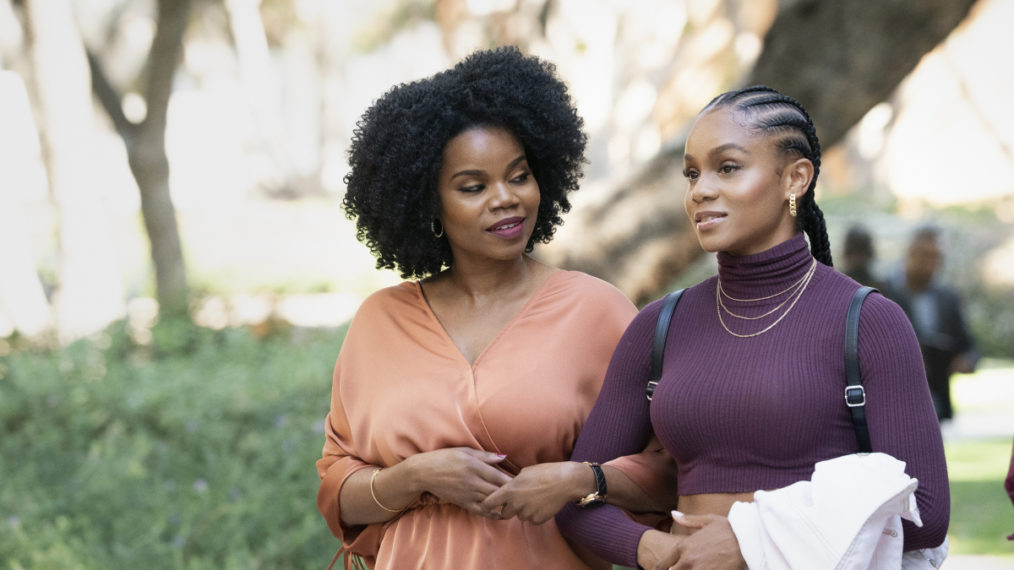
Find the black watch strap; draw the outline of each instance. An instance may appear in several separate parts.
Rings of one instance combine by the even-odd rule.
[[[603,471],[601,467],[598,463],[590,462],[583,462],[592,469],[594,475],[596,488],[596,491],[584,497],[578,501],[579,506],[584,507],[594,506],[604,503],[607,493],[606,479]]]

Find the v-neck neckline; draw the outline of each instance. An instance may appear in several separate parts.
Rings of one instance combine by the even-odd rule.
[[[516,314],[512,316],[490,341],[477,355],[471,363],[455,342],[453,338],[440,320],[431,306],[420,281],[413,282],[416,293],[428,316],[439,330],[444,340],[452,347],[458,358],[470,367],[474,371],[486,353],[490,351],[497,343],[529,309],[536,299],[542,296],[552,281],[566,272],[560,269],[554,269],[544,281],[526,300]]]

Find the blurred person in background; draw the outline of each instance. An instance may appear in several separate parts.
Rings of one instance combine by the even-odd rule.
[[[1005,489],[1012,503],[1014,503],[1014,447],[1012,447],[1012,454],[1008,472],[1004,484]],[[1014,541],[1014,532],[1006,538],[1010,541]]]
[[[927,379],[939,421],[946,421],[953,418],[954,412],[950,391],[951,375],[957,373],[971,373],[975,371],[979,359],[974,340],[967,328],[960,297],[956,290],[940,282],[939,272],[943,259],[940,230],[932,226],[924,226],[917,229],[911,237],[903,267],[886,285],[885,294],[899,304],[911,321],[916,333],[923,356]]]
[[[608,501],[633,508],[653,502],[617,468],[568,462],[574,444],[599,391],[613,348],[637,310],[617,288],[587,274],[550,267],[529,255],[536,243],[550,241],[582,174],[587,136],[565,85],[555,76],[555,66],[510,47],[476,52],[452,68],[425,79],[393,87],[363,114],[352,141],[343,209],[357,224],[357,237],[373,251],[379,268],[398,269],[407,282],[377,291],[363,302],[351,323],[336,362],[322,457],[318,461],[318,508],[343,546],[345,565],[389,568],[608,568],[602,560],[581,557],[561,536],[552,518],[566,501]],[[640,465],[663,456],[652,448]]]
[[[859,223],[850,227],[846,233],[842,251],[842,273],[852,278],[861,284],[883,290],[883,286],[880,280],[873,275],[872,265],[876,255],[872,237],[869,231]]]

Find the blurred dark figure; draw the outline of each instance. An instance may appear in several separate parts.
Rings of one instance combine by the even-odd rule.
[[[875,258],[875,251],[871,234],[863,225],[855,224],[847,232],[844,239],[843,251],[842,272],[861,284],[873,287],[883,291],[883,283],[872,274],[871,266]]]
[[[1014,449],[1012,449],[1012,454],[1009,469],[1005,481],[1005,489],[1013,504],[1014,502]],[[1014,534],[1010,534],[1007,539],[1014,542]]]
[[[953,409],[950,393],[950,378],[953,373],[974,373],[979,357],[974,341],[967,329],[958,294],[951,288],[939,283],[935,277],[941,264],[940,231],[934,227],[922,227],[915,232],[909,246],[903,272],[887,284],[883,292],[899,304],[912,322],[922,350],[929,386],[939,420],[953,419]]]

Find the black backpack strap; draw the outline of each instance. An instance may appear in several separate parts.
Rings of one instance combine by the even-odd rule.
[[[866,395],[862,384],[858,353],[858,333],[860,309],[865,298],[876,289],[871,287],[863,286],[856,291],[851,301],[847,312],[845,338],[845,363],[847,383],[845,390],[845,401],[850,411],[855,429],[860,453],[868,453],[872,452],[865,411]]]
[[[646,398],[650,401],[661,377],[664,353],[669,326],[676,306],[685,289],[681,289],[667,294],[664,300],[657,320],[652,348],[649,378],[646,388]]]

